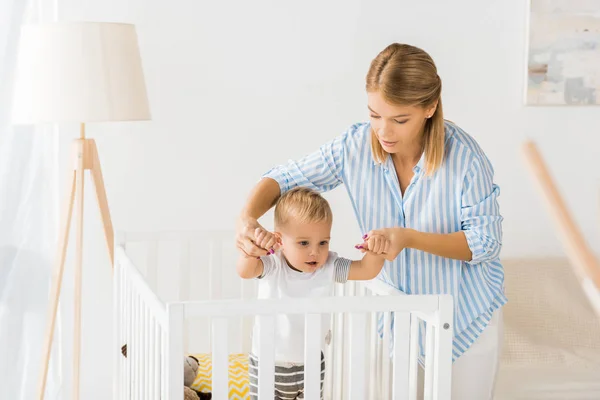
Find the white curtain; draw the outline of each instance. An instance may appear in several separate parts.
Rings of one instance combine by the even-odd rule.
[[[0,0],[0,400],[28,400],[35,397],[41,362],[41,353],[47,318],[48,297],[57,235],[58,211],[57,178],[58,158],[55,133],[52,129],[26,128],[14,128],[10,126],[10,115],[12,92],[12,80],[21,24],[28,18],[38,5],[25,0]],[[60,385],[59,372],[60,351],[57,345],[59,335],[55,335],[55,343],[46,388],[46,400],[59,398]]]

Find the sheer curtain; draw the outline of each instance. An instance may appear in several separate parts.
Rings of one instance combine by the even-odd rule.
[[[21,24],[40,17],[39,9],[40,4],[25,0],[0,0],[0,356],[0,400],[21,400],[34,398],[41,364],[41,352],[45,330],[51,272],[56,245],[58,216],[58,184],[57,177],[58,160],[56,134],[52,129],[26,128],[14,128],[10,126],[10,114],[12,94],[12,80]],[[53,400],[59,397],[60,386],[59,372],[60,350],[57,345],[60,335],[55,334],[55,343],[47,382],[46,399]]]

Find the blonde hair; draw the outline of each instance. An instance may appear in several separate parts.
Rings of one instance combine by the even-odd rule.
[[[424,139],[425,167],[427,175],[433,175],[443,162],[445,137],[443,112],[441,98],[442,83],[437,73],[437,69],[433,60],[424,50],[409,45],[395,43],[390,45],[380,52],[372,62],[366,77],[366,92],[379,92],[386,102],[394,105],[415,106],[427,108],[438,104],[433,115],[425,121],[423,135]],[[388,155],[382,147],[373,131],[371,131],[371,144],[373,156],[377,162],[383,163]]]
[[[311,189],[304,187],[296,187],[283,194],[278,200],[275,207],[274,214],[275,226],[280,226],[284,225],[291,219],[304,223],[326,221],[331,223],[333,218],[330,206],[326,199],[322,197],[319,193]]]

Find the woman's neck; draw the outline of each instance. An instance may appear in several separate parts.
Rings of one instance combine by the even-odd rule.
[[[414,167],[419,161],[423,153],[424,148],[422,143],[418,142],[408,145],[402,147],[404,148],[400,151],[391,155],[393,161],[396,166],[405,167]]]

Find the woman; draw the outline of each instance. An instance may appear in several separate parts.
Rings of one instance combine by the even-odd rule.
[[[352,125],[345,133],[322,146],[319,150],[297,161],[273,168],[254,188],[239,218],[237,237],[237,246],[250,255],[260,256],[278,247],[277,239],[256,221],[273,206],[279,196],[294,187],[305,186],[324,192],[343,184],[351,200],[358,223],[364,234],[377,229],[393,239],[386,256],[389,260],[378,278],[407,294],[452,294],[455,306],[452,398],[462,400],[483,400],[492,398],[502,338],[501,308],[506,302],[503,285],[504,273],[499,257],[501,247],[502,221],[497,200],[499,189],[493,182],[493,168],[487,157],[472,137],[453,123],[444,120],[441,97],[442,84],[433,61],[424,50],[403,44],[391,44],[372,61],[366,80],[370,122]]]

